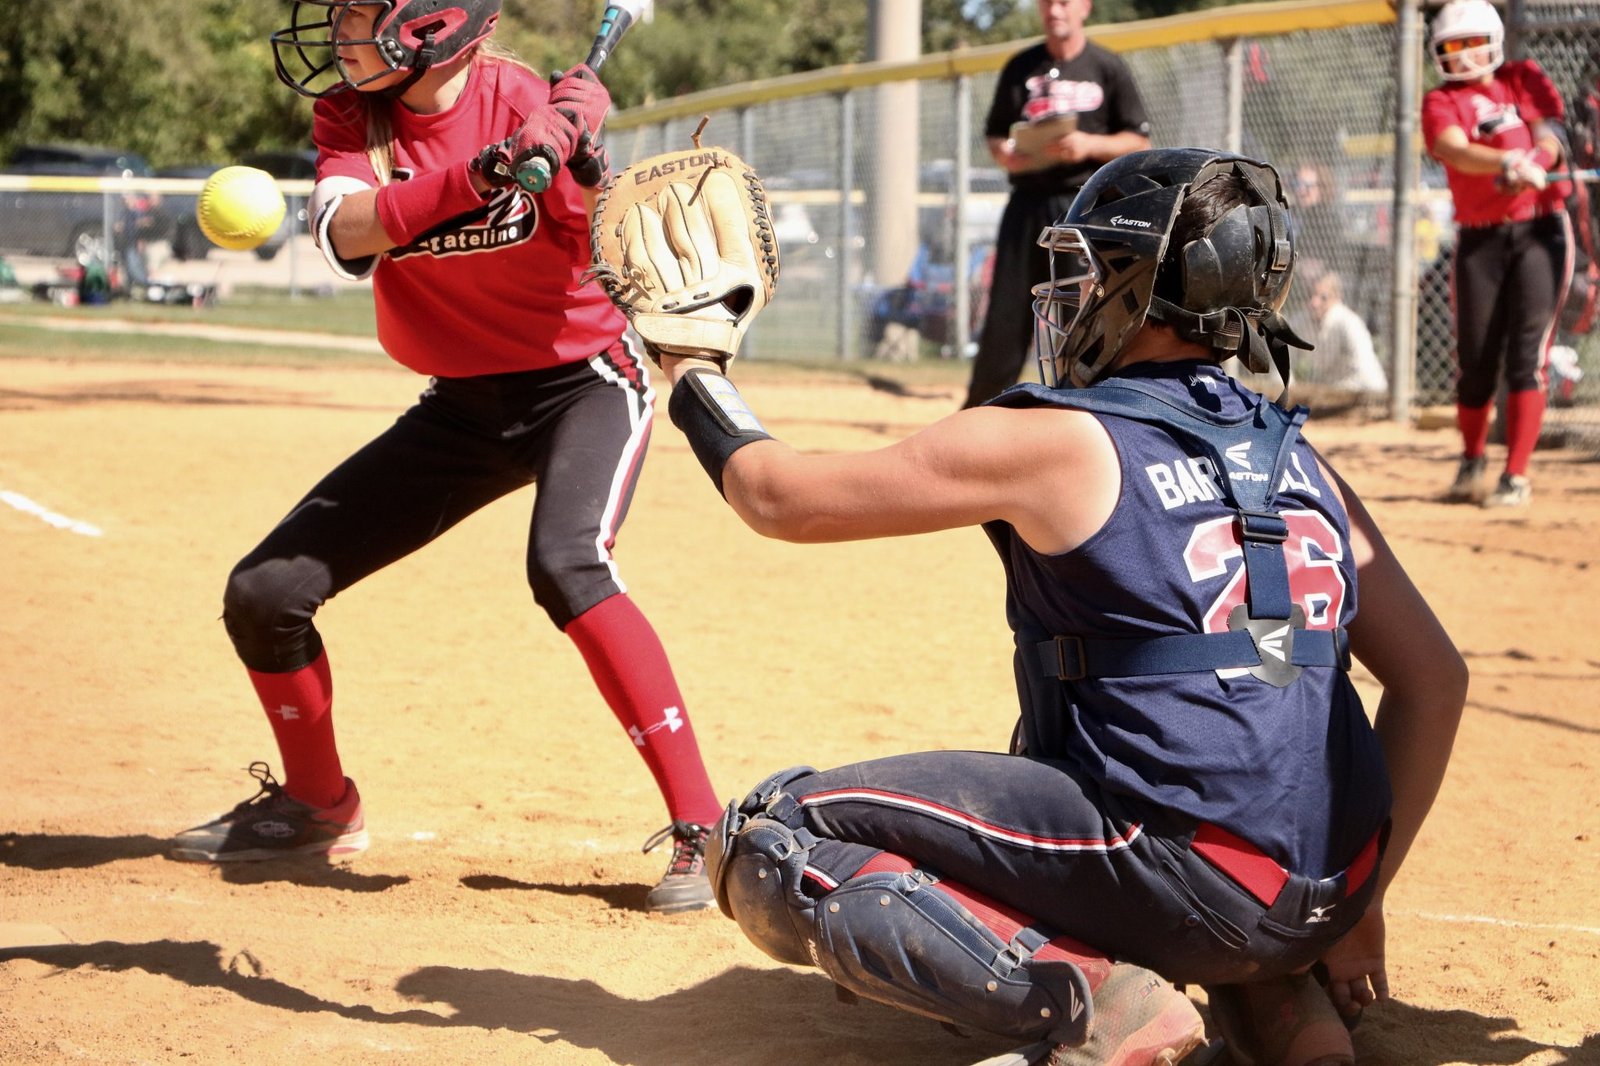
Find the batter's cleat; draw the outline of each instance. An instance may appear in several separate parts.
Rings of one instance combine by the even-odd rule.
[[[1475,502],[1481,499],[1483,491],[1482,482],[1486,468],[1486,460],[1484,456],[1469,458],[1462,456],[1455,479],[1443,498],[1446,502],[1457,503]]]
[[[177,860],[205,862],[259,861],[290,856],[317,856],[331,858],[366,851],[369,843],[359,794],[353,781],[346,777],[346,794],[333,808],[317,808],[291,798],[274,778],[267,763],[257,761],[248,768],[260,784],[257,794],[211,822],[187,830],[175,836],[171,856]]]
[[[1501,476],[1495,489],[1482,502],[1482,507],[1489,508],[1527,506],[1531,500],[1531,480],[1527,477],[1506,473]]]
[[[649,837],[642,850],[647,853],[669,839],[673,841],[673,850],[667,871],[661,880],[647,895],[646,906],[649,911],[657,913],[676,913],[703,909],[712,906],[715,902],[706,869],[705,850],[710,828],[696,823],[676,821]]]

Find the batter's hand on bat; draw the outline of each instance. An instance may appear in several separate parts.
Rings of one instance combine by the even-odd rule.
[[[581,136],[585,133],[596,138],[611,107],[611,99],[608,91],[588,65],[580,64],[569,71],[552,76],[552,87],[549,102],[568,119]]]
[[[551,104],[567,117],[579,132],[576,144],[566,161],[569,170],[580,184],[589,188],[600,188],[610,175],[609,155],[599,137],[599,131],[610,108],[609,93],[589,66],[581,64],[564,74],[558,74],[552,78]]]

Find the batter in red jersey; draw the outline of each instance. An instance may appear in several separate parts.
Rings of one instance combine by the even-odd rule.
[[[1546,396],[1546,358],[1572,272],[1572,234],[1563,203],[1570,191],[1567,183],[1549,181],[1546,174],[1564,158],[1560,130],[1566,112],[1556,88],[1532,60],[1504,63],[1502,20],[1487,0],[1450,0],[1434,18],[1429,47],[1444,83],[1424,96],[1421,121],[1429,152],[1445,165],[1459,232],[1452,262],[1452,296],[1458,369],[1457,408],[1463,448],[1457,475],[1446,496],[1453,502],[1482,501],[1485,506],[1521,506],[1532,498],[1528,464],[1540,431]],[[1503,372],[1507,387],[1505,469],[1492,493],[1481,492],[1495,392]]]
[[[332,722],[330,660],[313,618],[323,603],[370,574],[408,555],[494,499],[536,483],[525,568],[535,601],[576,645],[603,695],[656,779],[672,820],[645,848],[671,839],[674,856],[646,904],[657,912],[697,909],[712,902],[702,860],[707,827],[720,815],[676,681],[656,633],[626,593],[611,551],[646,455],[655,398],[644,368],[623,338],[625,322],[600,289],[587,282],[589,213],[608,168],[598,134],[610,97],[586,67],[547,82],[492,42],[499,0],[296,0],[292,26],[273,35],[279,77],[315,103],[313,137],[320,156],[309,211],[314,237],[334,271],[347,279],[372,278],[379,340],[394,360],[432,379],[416,404],[318,483],[230,573],[223,620],[271,724],[285,771],[280,785],[263,762],[252,767],[260,792],[224,816],[178,835],[175,857],[216,862],[358,852],[369,844],[361,800],[338,755]],[[532,195],[479,163],[499,144],[551,145],[567,163],[545,192]]]

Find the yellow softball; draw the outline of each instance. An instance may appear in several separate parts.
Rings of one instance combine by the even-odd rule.
[[[275,232],[285,216],[286,204],[274,178],[263,170],[244,166],[228,166],[217,171],[205,182],[196,204],[196,219],[202,233],[217,246],[232,250],[247,250],[256,248]]]

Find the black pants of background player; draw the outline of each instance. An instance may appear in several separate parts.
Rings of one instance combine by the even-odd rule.
[[[1570,226],[1563,212],[1531,220],[1486,227],[1461,227],[1456,243],[1453,281],[1456,317],[1456,342],[1459,367],[1458,396],[1463,407],[1484,407],[1492,400],[1503,370],[1509,392],[1543,389],[1544,360],[1556,323],[1560,299],[1566,291],[1571,271]]]
[[[1053,194],[1013,191],[1002,215],[996,241],[995,262],[986,318],[982,327],[964,407],[979,406],[1018,382],[1032,349],[1034,333],[1032,309],[1032,288],[1049,280],[1049,253],[1037,244],[1044,227],[1055,224],[1071,204],[1078,190],[1074,188]]]

